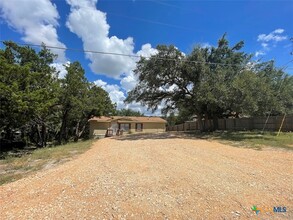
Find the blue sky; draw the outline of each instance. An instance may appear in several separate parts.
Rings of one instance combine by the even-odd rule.
[[[15,0],[1,0],[0,5],[1,12],[0,19],[0,40],[11,40],[21,43],[39,44],[43,42],[48,45],[62,47],[147,56],[156,53],[155,47],[159,44],[173,44],[183,52],[188,54],[196,44],[200,44],[204,46],[216,45],[218,39],[226,32],[231,45],[244,39],[245,45],[243,51],[254,55],[253,59],[262,61],[275,60],[277,66],[281,66],[293,59],[290,53],[293,49],[289,39],[293,36],[293,1],[272,0],[268,1],[200,1],[192,0],[186,1],[138,0]],[[123,103],[127,92],[134,87],[137,80],[132,71],[135,67],[136,58],[94,54],[71,51],[55,50],[59,56],[54,65],[61,71],[61,75],[66,74],[63,64],[78,60],[85,69],[88,80],[94,82],[108,91],[113,102],[116,102],[119,108],[130,108],[151,114],[137,102],[127,105]],[[293,62],[286,71],[293,74]]]

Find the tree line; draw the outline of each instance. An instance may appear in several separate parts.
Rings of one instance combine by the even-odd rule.
[[[142,57],[138,62],[134,72],[138,78],[138,82],[135,88],[129,92],[126,103],[139,102],[155,111],[159,105],[163,105],[163,114],[171,113],[168,119],[172,124],[186,121],[197,117],[204,131],[204,119],[214,119],[215,130],[218,118],[263,115],[272,115],[289,114],[293,112],[293,77],[280,68],[276,67],[273,61],[265,62],[254,62],[251,55],[241,51],[244,45],[243,40],[232,46],[230,46],[225,34],[218,42],[217,46],[205,47],[197,46],[188,54],[183,54],[176,46],[158,45],[156,54],[148,58]],[[55,144],[60,144],[88,137],[88,119],[94,116],[107,115],[141,116],[141,113],[127,109],[116,110],[116,104],[112,103],[107,92],[86,79],[84,70],[79,62],[73,62],[66,66],[67,73],[64,78],[60,79],[57,70],[52,65],[57,57],[44,46],[37,51],[27,46],[20,46],[10,41],[4,43],[4,49],[0,49],[0,119],[1,145],[13,139],[13,134],[20,130],[22,142],[29,143],[39,147],[45,147],[48,143]]]
[[[190,54],[184,54],[179,49],[172,45],[161,45],[157,46],[157,53],[148,58],[141,58],[134,72],[138,78],[138,83],[135,88],[128,93],[127,102],[137,101],[147,105],[149,109],[156,110],[161,103],[164,107],[163,112],[165,114],[169,113],[168,121],[171,123],[181,123],[196,117],[201,125],[202,130],[205,130],[204,119],[214,119],[214,129],[217,129],[217,118],[253,116],[262,115],[277,115],[293,112],[293,77],[285,72],[284,69],[276,67],[273,61],[265,62],[254,62],[251,55],[241,51],[244,45],[243,40],[232,46],[230,46],[225,34],[218,41],[217,46],[205,47],[197,46],[192,50]]]
[[[116,109],[116,104],[111,102],[109,95],[106,91],[87,80],[84,70],[79,62],[73,62],[66,66],[67,73],[63,79],[58,78],[58,71],[52,65],[57,56],[47,49],[44,44],[38,52],[30,47],[17,45],[13,42],[4,42],[5,49],[0,49],[0,114],[1,150],[14,139],[15,132],[20,132],[21,136],[21,143],[28,144],[32,144],[38,147],[45,147],[48,143],[55,144],[61,144],[71,141],[76,141],[80,138],[84,138],[88,137],[88,121],[92,116],[123,114],[138,114],[140,113],[125,109],[119,110]]]

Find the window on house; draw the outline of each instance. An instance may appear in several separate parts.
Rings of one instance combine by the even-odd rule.
[[[136,131],[143,131],[143,124],[141,123],[136,123]]]
[[[126,123],[122,123],[120,124],[119,125],[119,129],[120,129],[126,132],[129,132],[130,128],[130,124]]]

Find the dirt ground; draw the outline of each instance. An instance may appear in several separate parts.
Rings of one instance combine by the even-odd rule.
[[[246,219],[250,218],[261,219],[293,219],[293,151],[266,149],[259,151],[251,149],[227,146],[213,141],[195,139],[167,134],[153,135],[146,135],[104,139],[96,141],[91,149],[77,158],[52,169],[41,171],[29,177],[0,187],[0,219]],[[273,213],[273,207],[286,207],[286,213]],[[257,214],[251,209],[254,204],[261,211]]]

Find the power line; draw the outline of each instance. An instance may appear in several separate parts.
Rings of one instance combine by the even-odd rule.
[[[119,56],[137,58],[144,58],[149,59],[153,57],[151,56],[142,56],[134,54],[128,54],[112,52],[99,51],[93,50],[87,50],[75,48],[62,47],[46,45],[35,44],[21,43],[15,42],[16,44],[24,46],[37,47],[41,47],[45,46],[47,48],[61,50],[68,50],[73,51],[86,53],[90,53],[104,55],[108,55]],[[242,65],[236,64],[226,64],[214,62],[198,61],[187,60],[185,59],[186,62],[191,63],[200,64],[215,65],[226,66],[243,67]],[[157,60],[164,60],[173,61],[177,62],[178,60],[178,59],[172,58],[160,57],[156,57]],[[291,60],[286,63],[287,64],[281,65],[284,67],[280,69],[283,70],[289,68],[285,66],[292,62],[293,62],[293,60]],[[0,40],[0,42],[5,43],[3,42],[7,42],[3,40]],[[183,60],[179,60],[180,61],[182,61]]]
[[[143,56],[132,54],[127,54],[112,52],[98,51],[92,50],[88,50],[73,48],[69,48],[53,46],[36,44],[20,43],[16,43],[16,44],[24,46],[37,47],[41,47],[45,46],[46,48],[62,50],[69,50],[79,52],[87,53],[91,53],[103,55],[107,55],[120,56],[138,58],[144,58],[148,59],[152,57],[150,56]],[[241,65],[237,64],[227,64],[212,62],[200,61],[184,60],[189,63],[202,64],[212,65],[229,66],[238,66],[242,67]],[[178,60],[178,59],[172,58],[160,57],[156,57],[157,60],[164,60],[173,61],[177,62]],[[0,42],[4,43],[6,41],[0,40]],[[182,61],[183,60],[179,60],[180,61]]]
[[[90,50],[86,50],[74,48],[62,47],[53,46],[47,45],[33,44],[23,43],[19,43],[17,42],[16,44],[24,46],[37,47],[41,47],[45,46],[47,48],[62,50],[69,50],[79,52],[88,53],[92,53],[106,55],[113,55],[117,56],[134,57],[139,58],[142,57],[134,54],[127,54],[111,52],[98,51]],[[0,42],[4,43],[5,41],[1,40]]]

